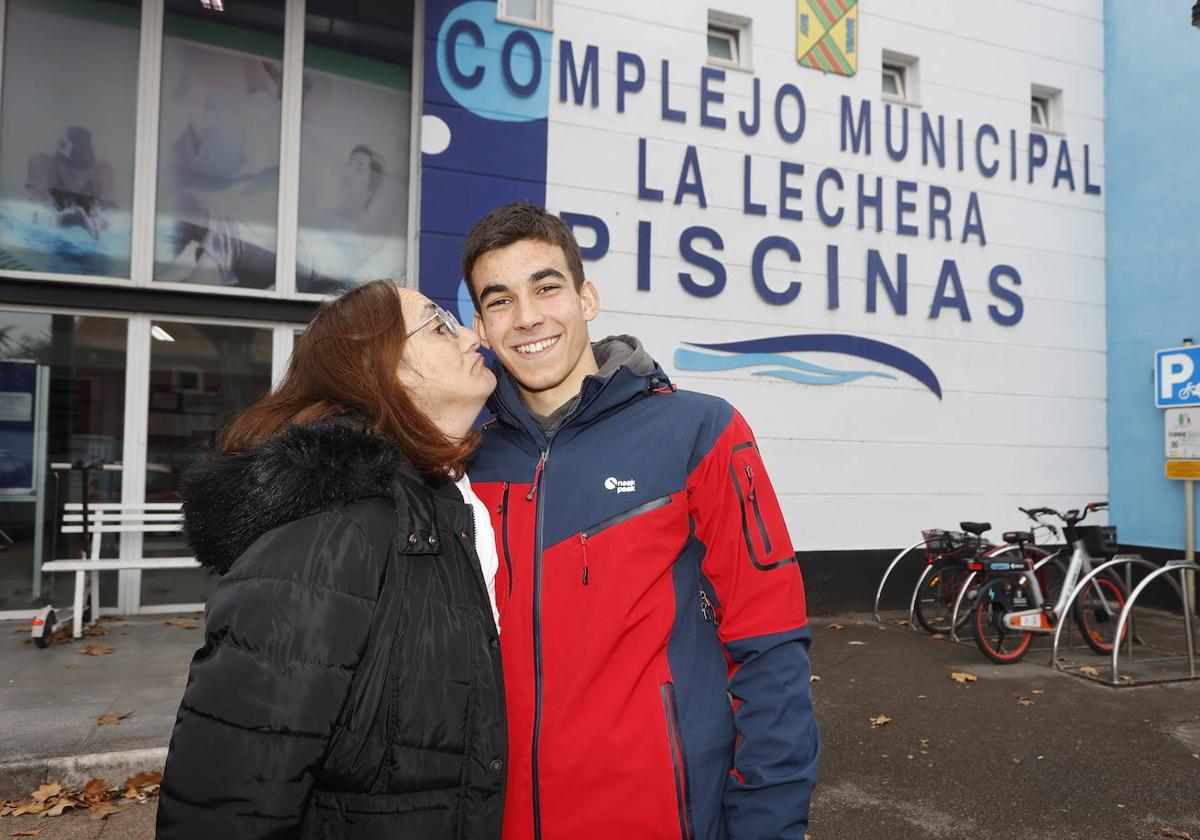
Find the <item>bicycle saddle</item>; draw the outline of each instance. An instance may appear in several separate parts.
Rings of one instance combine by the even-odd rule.
[[[991,529],[991,523],[985,522],[978,522],[964,521],[959,523],[962,530],[968,533],[978,536]]]
[[[1029,543],[1033,542],[1033,537],[1030,531],[1010,531],[1003,534],[1004,541],[1008,543]]]

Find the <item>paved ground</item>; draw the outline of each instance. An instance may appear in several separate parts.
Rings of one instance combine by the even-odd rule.
[[[1035,653],[1018,666],[989,665],[973,647],[934,639],[891,624],[880,630],[865,614],[814,618],[815,698],[825,744],[811,831],[814,840],[907,840],[911,838],[983,838],[1001,840],[1133,840],[1200,835],[1200,682],[1116,689],[1047,669],[1048,653]],[[165,624],[160,617],[108,622],[109,635],[40,651],[22,643],[17,625],[0,623],[0,799],[28,796],[29,767],[40,764],[51,781],[72,782],[96,772],[119,784],[130,766],[121,756],[162,756],[191,657],[200,640],[200,630]],[[28,816],[0,818],[0,839],[19,831],[41,828],[38,839],[149,840],[153,835],[154,802],[125,804],[123,812],[95,822],[80,814],[51,818]],[[96,658],[76,652],[92,643],[111,644],[113,652]],[[1072,650],[1070,665],[1102,662],[1087,651]],[[45,759],[86,754],[82,768]],[[133,712],[117,725],[98,725],[96,717]],[[979,681],[962,685],[948,678],[953,671],[976,675]],[[884,726],[873,726],[870,717],[890,717]]]

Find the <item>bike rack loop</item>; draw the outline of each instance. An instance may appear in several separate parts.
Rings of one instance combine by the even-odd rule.
[[[1171,561],[1149,574],[1138,585],[1130,595],[1118,619],[1115,638],[1120,640],[1133,605],[1144,589],[1157,577],[1174,572],[1179,572],[1181,576],[1180,584],[1169,578],[1177,591],[1181,592],[1189,666],[1189,677],[1196,678],[1196,651],[1192,623],[1190,597],[1182,572],[1189,570],[1200,573],[1200,565],[1186,561]],[[1118,663],[1120,650],[1120,645],[1114,644],[1112,663],[1112,685],[1119,685]]]
[[[1137,564],[1149,568],[1154,574],[1163,568],[1139,556],[1131,555],[1123,555],[1104,562],[1083,576],[1070,593],[1065,603],[1063,615],[1058,617],[1051,650],[1052,666],[1055,670],[1064,671],[1058,660],[1059,645],[1063,628],[1068,624],[1074,602],[1089,583],[1102,572],[1114,566]],[[1115,638],[1121,638],[1121,631],[1119,627]],[[1170,580],[1179,593],[1179,588],[1174,581]],[[1114,649],[1119,649],[1120,644],[1114,644]]]
[[[885,571],[880,582],[875,595],[873,616],[876,623],[883,623],[879,613],[881,598],[884,587],[889,577],[902,558],[915,549],[925,544],[925,540],[923,539],[898,553]],[[910,622],[912,617],[910,609]]]

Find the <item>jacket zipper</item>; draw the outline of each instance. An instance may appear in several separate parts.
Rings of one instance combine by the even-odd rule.
[[[702,616],[705,622],[717,625],[714,606],[706,591],[701,587],[699,590],[699,599]]]
[[[660,686],[667,726],[667,733],[672,759],[681,840],[692,840],[691,811],[690,794],[688,788],[686,758],[678,725],[678,720],[673,683],[667,682]]]
[[[533,501],[536,494],[535,511],[535,535],[533,581],[533,645],[535,688],[535,703],[531,750],[531,769],[534,840],[541,840],[540,801],[540,790],[538,774],[538,751],[542,702],[543,667],[541,644],[541,611],[540,607],[541,593],[544,511],[543,501],[545,493],[537,494],[553,440],[553,435],[547,441],[546,449],[542,451],[535,473],[534,482],[526,497],[526,501]]]
[[[749,484],[749,488],[748,499],[751,504],[763,543],[765,552],[769,555],[772,551],[772,547],[770,539],[761,511],[757,498],[756,490],[754,486],[754,477],[752,467],[747,463],[744,468]]]
[[[640,515],[664,506],[670,503],[671,499],[670,494],[650,501],[603,521],[580,532],[580,540],[583,563],[583,567],[581,583],[585,586],[589,585],[589,569],[587,553],[587,541],[602,531]]]
[[[511,599],[513,584],[513,568],[510,555],[508,531],[509,495],[510,483],[506,481],[503,485],[503,492],[499,512],[502,518],[502,549],[508,577],[508,594]]]

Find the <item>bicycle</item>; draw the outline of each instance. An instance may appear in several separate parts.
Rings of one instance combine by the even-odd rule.
[[[948,634],[951,629],[953,607],[962,588],[970,578],[969,563],[977,558],[981,551],[987,551],[994,546],[982,535],[991,528],[990,522],[959,522],[961,531],[949,531],[941,529],[923,530],[927,566],[918,579],[913,604],[913,617],[922,628],[934,635]],[[969,614],[964,611],[952,628],[957,630],[967,622]]]
[[[1059,594],[1053,604],[1049,603],[1033,567],[1023,555],[1020,563],[995,557],[972,563],[973,570],[984,572],[972,611],[975,640],[982,653],[997,664],[1010,664],[1020,661],[1028,650],[1034,634],[1052,634],[1071,607],[1088,647],[1102,655],[1110,653],[1118,640],[1114,638],[1116,621],[1125,602],[1126,594],[1120,582],[1114,578],[1102,575],[1090,582],[1071,605],[1065,602],[1081,577],[1091,571],[1095,560],[1112,555],[1116,550],[1116,528],[1112,526],[1078,527],[1088,514],[1108,507],[1107,502],[1091,502],[1081,510],[1069,510],[1064,514],[1047,507],[1021,511],[1038,523],[1042,516],[1054,516],[1064,523],[1064,535],[1072,553]],[[1033,535],[1025,530],[1004,533],[1006,543],[1024,549],[1033,543]]]

